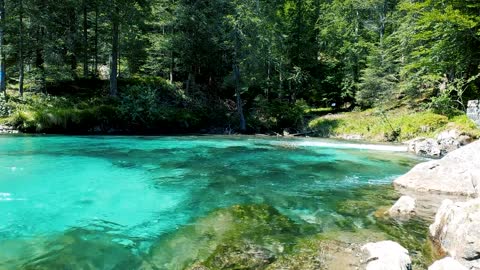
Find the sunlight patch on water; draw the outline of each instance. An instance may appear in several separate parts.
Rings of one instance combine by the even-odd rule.
[[[357,143],[359,144],[347,143],[332,142],[310,141],[302,141],[300,142],[292,142],[292,144],[296,146],[309,147],[335,148],[338,149],[347,149],[370,150],[379,151],[400,152],[407,152],[407,145],[389,145],[369,144],[365,144]]]

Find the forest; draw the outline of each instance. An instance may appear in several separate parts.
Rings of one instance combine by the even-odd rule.
[[[216,129],[247,133],[276,131],[303,132],[309,120],[322,114],[380,108],[386,111],[401,107],[416,111],[429,111],[449,117],[465,110],[466,101],[480,98],[480,1],[474,0],[191,0],[0,0],[0,89],[4,93],[0,99],[0,121],[28,132],[76,133],[93,132],[204,132]]]

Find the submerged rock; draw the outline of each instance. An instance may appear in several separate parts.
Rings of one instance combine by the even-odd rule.
[[[366,270],[412,270],[412,263],[407,250],[399,244],[395,242],[391,241],[381,241],[383,242],[372,243],[368,243],[361,248],[368,253]]]
[[[218,247],[211,257],[209,257],[204,264],[202,265],[208,269],[262,269],[266,267],[275,260],[275,254],[271,251],[265,248],[249,243],[238,245],[222,245]]]
[[[402,189],[407,189],[419,192],[431,192],[455,195],[475,197],[479,196],[480,186],[480,155],[480,140],[455,151],[450,153],[442,159],[422,163],[416,166],[410,171],[404,175],[396,179],[394,182],[395,187]]]
[[[131,248],[119,243],[116,237],[105,232],[82,229],[72,229],[63,234],[41,237],[41,238],[10,241],[2,241],[0,244],[0,262],[6,262],[6,264],[0,264],[0,269],[46,270],[59,269],[79,269],[90,270],[103,269],[107,270],[124,269],[138,269],[142,263],[141,258],[131,252]],[[12,256],[9,259],[9,252]]]
[[[415,215],[416,204],[416,200],[413,198],[409,196],[403,196],[388,210],[388,214],[392,217],[398,217],[407,218],[413,215]]]
[[[446,257],[446,258],[437,261],[428,268],[428,270],[468,270],[467,268],[454,259],[450,257]]]
[[[265,269],[270,270],[276,270],[280,269],[285,270],[349,270],[364,269],[364,264],[362,260],[363,251],[361,249],[363,243],[370,241],[378,241],[387,237],[383,233],[367,230],[359,230],[355,232],[337,232],[323,233],[318,235],[306,237],[299,240],[297,244],[293,247],[291,251],[283,255]]]
[[[444,251],[453,258],[459,261],[470,269],[480,269],[480,198],[466,202],[456,203],[450,200],[445,200],[438,211],[434,222],[430,227],[430,236],[440,247]]]
[[[238,205],[215,211],[199,219],[191,225],[186,226],[159,241],[151,250],[149,262],[157,268],[164,269],[184,269],[189,267],[193,269],[261,269],[261,265],[269,263],[286,249],[293,244],[292,238],[299,234],[298,226],[287,217],[279,213],[275,208],[265,205]]]

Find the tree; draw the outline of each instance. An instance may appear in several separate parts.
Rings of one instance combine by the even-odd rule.
[[[479,33],[480,25],[480,4],[475,1],[438,1],[426,0],[421,2],[402,1],[399,8],[405,15],[404,24],[408,24],[404,29],[410,37],[408,40],[410,48],[416,48],[407,52],[405,63],[400,72],[404,78],[402,85],[405,92],[414,97],[421,97],[426,98],[440,94],[440,87],[444,81],[451,82],[461,78],[466,79],[479,73],[480,55],[479,49],[480,45]],[[467,95],[476,89],[471,87],[467,91]]]
[[[4,39],[5,17],[5,0],[0,0],[0,91],[4,92],[5,100],[7,99],[6,84],[6,76],[5,55],[5,48]]]
[[[24,88],[24,28],[23,21],[24,13],[23,0],[19,0],[19,48],[18,52],[19,72],[19,92],[20,96],[23,96]]]
[[[111,12],[112,38],[111,52],[110,61],[110,96],[116,96],[118,91],[118,84],[117,80],[118,70],[118,60],[119,38],[119,33],[120,15],[119,13],[120,9],[116,0],[112,1],[113,6]]]

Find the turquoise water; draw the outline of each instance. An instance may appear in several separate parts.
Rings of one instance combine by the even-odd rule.
[[[0,269],[13,269],[17,268],[36,269],[35,264],[61,250],[72,256],[82,254],[82,260],[93,269],[132,269],[139,265],[138,260],[148,254],[153,245],[163,237],[217,209],[239,204],[268,204],[299,224],[309,224],[317,232],[342,229],[338,221],[347,215],[339,210],[339,205],[346,200],[358,200],[367,189],[391,183],[396,176],[403,174],[420,161],[394,147],[384,147],[383,151],[361,145],[346,145],[339,142],[323,140],[282,140],[271,138],[233,137],[101,137],[26,136],[22,137],[0,137]],[[363,213],[348,213],[348,221],[356,228],[368,227],[373,221]],[[99,250],[103,250],[102,263],[97,264]],[[92,238],[98,241],[95,247],[88,241]],[[109,253],[116,254],[111,258],[104,254]],[[55,238],[56,244],[48,242]]]

